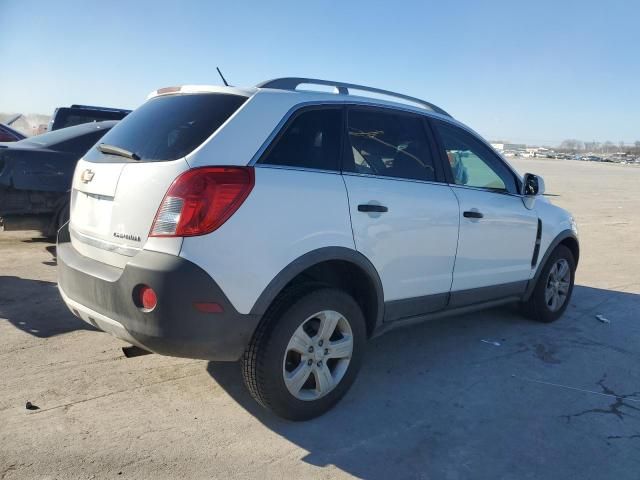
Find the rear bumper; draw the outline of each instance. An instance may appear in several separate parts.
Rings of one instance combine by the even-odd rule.
[[[122,269],[101,263],[82,255],[75,250],[69,240],[68,224],[59,231],[57,248],[58,286],[63,300],[75,315],[102,330],[140,347],[159,354],[182,357],[223,361],[234,361],[239,359],[250,340],[260,319],[259,315],[246,315],[238,313],[212,278],[198,266],[183,258],[157,252],[143,251],[138,254]],[[152,311],[144,312],[133,303],[133,288],[140,284],[150,285],[157,293],[158,303]],[[193,307],[196,302],[217,302],[224,310],[219,313],[203,313]]]

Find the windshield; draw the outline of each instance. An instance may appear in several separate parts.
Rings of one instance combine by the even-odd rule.
[[[125,118],[105,136],[100,142],[135,154],[142,161],[165,161],[174,160],[186,156],[209,137],[246,101],[246,97],[227,94],[208,94],[189,94],[162,96],[151,99]],[[122,161],[122,157],[101,154],[95,147],[86,158],[88,161],[102,162]]]
[[[93,123],[94,124],[84,124],[53,131],[34,136],[24,140],[26,142],[42,147],[48,148],[78,137],[78,136],[93,130],[104,128],[105,125]]]
[[[53,120],[51,129],[52,131],[71,126],[100,121],[113,120],[119,120],[125,117],[128,111],[113,111],[94,109],[70,108],[58,108]]]

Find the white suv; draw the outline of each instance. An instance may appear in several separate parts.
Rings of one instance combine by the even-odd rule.
[[[317,416],[336,404],[355,379],[368,339],[398,326],[511,302],[520,302],[531,317],[544,323],[558,319],[567,307],[572,291],[579,250],[575,224],[570,214],[543,198],[543,181],[534,175],[519,176],[483,139],[436,106],[415,98],[363,86],[301,78],[285,78],[265,82],[254,88],[187,86],[160,89],[108,133],[78,164],[73,179],[70,222],[58,233],[59,291],[72,313],[91,324],[145,350],[167,355],[225,361],[241,360],[245,383],[256,400],[282,417],[298,420]],[[304,85],[333,86],[337,93],[300,90]]]

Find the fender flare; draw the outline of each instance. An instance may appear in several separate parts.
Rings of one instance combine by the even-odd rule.
[[[370,280],[376,293],[377,313],[374,325],[377,326],[381,324],[384,313],[384,297],[382,284],[376,268],[363,254],[349,248],[333,246],[335,247],[325,247],[310,251],[294,260],[276,275],[259,296],[251,310],[250,314],[264,315],[269,306],[286,285],[298,275],[312,266],[328,261],[336,260],[348,262],[361,269]]]
[[[544,255],[538,263],[538,266],[534,277],[528,282],[527,287],[523,296],[523,301],[527,301],[532,294],[538,281],[544,267],[550,255],[561,242],[568,238],[574,239],[579,245],[579,241],[575,233],[570,228],[562,231],[555,237],[546,250]]]

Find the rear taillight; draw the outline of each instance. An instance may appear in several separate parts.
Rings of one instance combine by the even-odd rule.
[[[227,221],[241,205],[250,193],[254,185],[254,171],[252,167],[203,167],[189,170],[178,177],[170,187],[159,208],[150,232],[150,236],[159,237],[170,237],[193,236],[207,234],[217,229]]]

